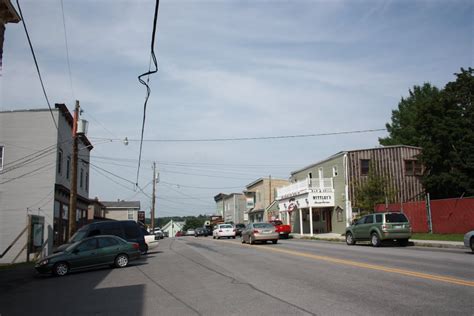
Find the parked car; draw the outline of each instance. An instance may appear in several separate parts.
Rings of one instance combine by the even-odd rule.
[[[358,220],[352,225],[346,228],[346,243],[349,245],[353,245],[358,241],[370,241],[373,246],[377,247],[381,245],[382,241],[387,240],[396,240],[400,245],[405,246],[407,245],[412,233],[411,226],[407,217],[403,213],[393,212],[388,213],[379,213],[366,215]]]
[[[241,236],[242,231],[245,229],[245,224],[239,223],[235,225],[236,232],[236,236]]]
[[[254,244],[256,241],[260,241],[264,243],[268,241],[272,241],[273,245],[277,243],[279,238],[279,234],[273,225],[269,223],[251,223],[246,226],[245,230],[242,231],[241,242],[244,243]]]
[[[169,237],[169,232],[168,231],[164,231],[163,233],[163,237]]]
[[[184,236],[183,232],[182,231],[178,231],[177,233],[176,231],[175,237],[180,237]]]
[[[225,237],[230,238],[234,238],[235,240],[236,235],[236,231],[234,227],[230,224],[220,224],[216,225],[214,230],[213,231],[213,238],[216,239],[216,238],[219,239]]]
[[[467,232],[464,236],[464,244],[465,246],[470,248],[473,253],[474,253],[474,229],[473,231]]]
[[[59,252],[63,251],[72,244],[86,238],[101,235],[112,235],[117,236],[129,242],[133,242],[138,243],[142,252],[146,251],[146,245],[143,233],[138,223],[132,220],[117,221],[111,220],[109,221],[104,221],[92,223],[81,227],[71,238],[68,242],[58,247],[54,252]]]
[[[152,233],[156,236],[157,236],[158,239],[162,239],[164,238],[164,234],[162,230],[160,229],[162,228],[157,227],[159,228],[155,228]]]
[[[211,225],[207,225],[203,227],[205,229],[206,235],[207,236],[212,236],[213,234],[213,230]]]
[[[275,229],[278,234],[279,232],[280,238],[284,238],[288,239],[291,232],[291,226],[283,223],[281,220],[273,220],[268,222],[275,226]]]
[[[202,236],[206,237],[207,235],[206,236],[206,231],[203,229],[205,228],[199,227],[195,229],[195,233],[194,236],[197,237]]]
[[[195,234],[195,230],[193,229],[188,229],[185,234],[185,236],[194,236]]]
[[[58,276],[63,276],[70,272],[75,270],[92,268],[105,265],[112,265],[118,268],[123,268],[127,266],[130,261],[140,257],[140,247],[138,243],[134,243],[128,242],[118,236],[105,235],[86,238],[71,244],[61,252],[51,255],[39,260],[35,265],[35,269],[40,273],[51,273]]]
[[[154,249],[158,247],[160,238],[156,235],[152,233],[147,231],[144,227],[141,227],[142,232],[144,236],[146,245],[145,249],[142,251],[142,255],[147,254],[148,251]]]

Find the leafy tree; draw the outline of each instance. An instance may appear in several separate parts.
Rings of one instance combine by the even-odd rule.
[[[420,133],[417,131],[416,126],[418,119],[419,108],[429,105],[439,96],[439,89],[426,82],[423,86],[415,86],[409,90],[409,96],[406,98],[402,98],[398,105],[398,109],[392,111],[392,123],[387,123],[386,126],[389,136],[385,138],[379,138],[379,143],[384,146],[395,145],[403,145],[420,146]]]
[[[474,69],[470,68],[466,69],[461,68],[461,72],[456,74],[456,80],[447,84],[444,89],[440,91],[429,84],[425,84],[421,87],[415,86],[407,99],[402,98],[397,109],[392,111],[392,123],[385,124],[390,136],[378,139],[381,145],[388,145],[403,144],[423,147],[420,158],[425,168],[422,181],[426,191],[430,193],[433,198],[444,198],[455,197],[463,195],[470,196],[474,195],[474,107],[473,103],[474,85],[473,73]]]
[[[378,173],[377,172],[374,164],[370,163],[369,172],[366,181],[356,187],[356,206],[361,209],[361,215],[372,213],[376,204],[386,203],[386,201],[393,202],[395,195],[395,191],[390,188],[388,179],[385,178]]]
[[[198,227],[203,227],[204,223],[206,219],[201,217],[193,217],[185,219],[187,220],[183,228],[183,231],[185,231],[189,229],[194,229]]]
[[[474,195],[474,108],[473,101],[474,87],[473,68],[466,70],[461,68],[461,73],[456,74],[456,80],[447,84],[438,97],[436,101],[430,104],[426,103],[419,107],[416,115],[418,118],[415,123],[415,127],[419,135],[422,152],[421,159],[426,169],[423,178],[423,183],[427,192],[434,198],[446,198],[464,195],[469,196]]]

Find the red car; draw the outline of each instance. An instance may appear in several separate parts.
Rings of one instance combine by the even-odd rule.
[[[183,232],[182,231],[178,231],[175,235],[175,237],[179,237],[184,236]]]
[[[272,221],[268,221],[275,226],[275,231],[280,234],[278,235],[282,238],[284,238],[288,239],[291,232],[291,226],[289,225],[283,224],[281,220],[270,220]]]

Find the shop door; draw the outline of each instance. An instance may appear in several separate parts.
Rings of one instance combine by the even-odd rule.
[[[332,232],[332,210],[327,210],[323,211],[327,214],[325,214],[326,222],[326,232],[328,233]]]

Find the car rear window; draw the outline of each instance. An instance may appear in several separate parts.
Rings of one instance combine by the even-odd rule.
[[[256,228],[260,228],[258,229],[267,228],[273,228],[273,225],[269,223],[257,223],[253,225],[255,229]]]
[[[284,224],[280,221],[273,221],[272,223],[275,225],[281,225]]]
[[[388,214],[385,214],[385,222],[388,223],[403,223],[408,222],[408,221],[407,217],[404,214],[400,213],[392,213]]]
[[[225,225],[220,225],[220,228],[233,228],[233,226],[229,224],[223,224]]]

